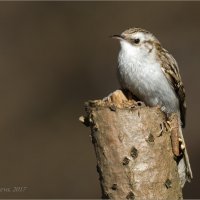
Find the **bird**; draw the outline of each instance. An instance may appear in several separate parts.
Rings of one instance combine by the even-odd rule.
[[[171,54],[165,49],[162,46],[158,39],[150,32],[141,28],[134,27],[126,30],[120,34],[111,36],[113,38],[119,40],[121,46],[118,57],[118,76],[121,87],[123,90],[127,90],[148,106],[152,107],[155,106],[159,106],[164,113],[168,116],[173,113],[178,113],[179,129],[180,138],[185,146],[182,130],[185,126],[186,116],[186,104],[185,91],[177,62]],[[186,146],[183,151],[183,155],[178,164],[178,171],[181,182],[182,188],[187,180],[189,183],[193,177]]]

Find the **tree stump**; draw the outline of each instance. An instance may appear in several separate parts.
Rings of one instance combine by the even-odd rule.
[[[102,198],[111,199],[161,200],[175,200],[182,199],[182,191],[179,178],[176,160],[172,150],[171,131],[167,123],[165,114],[161,111],[159,107],[146,107],[143,103],[132,100],[128,100],[121,90],[117,90],[108,97],[102,100],[90,101],[86,103],[86,109],[87,117],[80,117],[80,121],[91,128],[91,136],[95,151],[97,160],[97,170],[99,174],[99,178],[102,191]]]

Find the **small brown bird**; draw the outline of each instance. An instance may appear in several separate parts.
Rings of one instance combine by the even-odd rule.
[[[168,51],[163,48],[157,38],[150,32],[140,28],[130,28],[119,35],[115,35],[112,37],[120,40],[121,48],[118,58],[118,68],[119,80],[122,88],[128,90],[147,105],[150,106],[160,106],[162,111],[169,115],[175,112],[179,114],[179,127],[180,137],[184,145],[185,145],[181,126],[185,127],[186,104],[185,97],[185,91],[176,60],[173,57]],[[191,181],[193,176],[186,147],[183,151],[183,158],[179,161],[178,166],[179,175],[181,180],[182,188],[186,181]]]

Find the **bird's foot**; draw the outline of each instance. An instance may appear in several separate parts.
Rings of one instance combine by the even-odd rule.
[[[165,132],[171,130],[170,127],[170,125],[168,121],[167,122],[163,121],[165,122],[160,123],[160,130],[157,135],[158,137],[162,135],[164,131]]]

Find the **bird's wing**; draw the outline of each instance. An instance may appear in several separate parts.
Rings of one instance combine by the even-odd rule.
[[[171,54],[167,53],[169,52],[161,47],[160,47],[158,52],[160,52],[159,57],[160,61],[161,59],[162,61],[161,67],[167,79],[173,88],[179,100],[180,108],[181,119],[182,123],[182,127],[185,127],[186,108],[185,90],[181,78],[177,62],[176,61]]]

